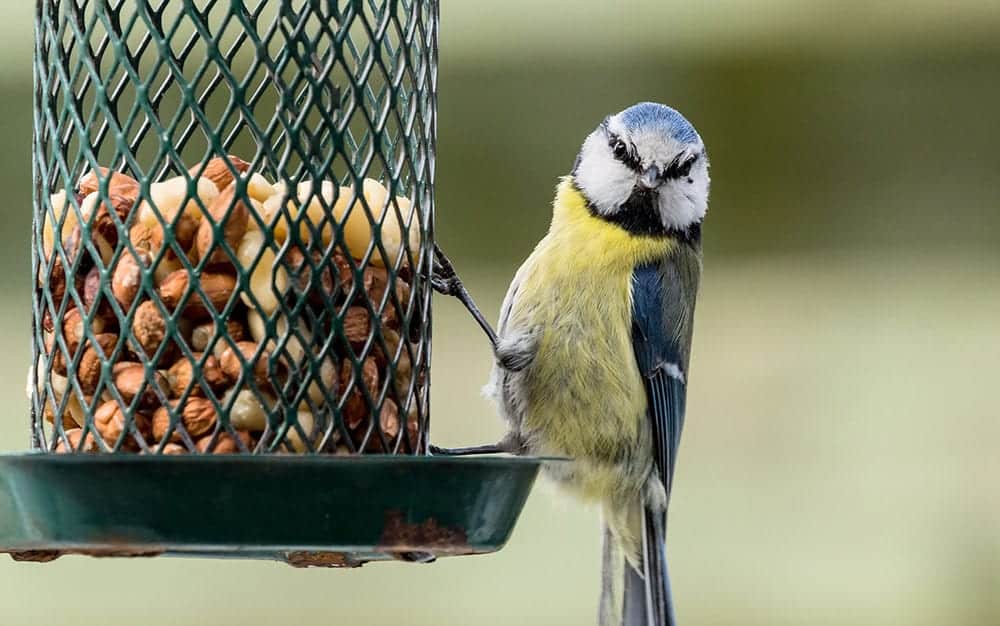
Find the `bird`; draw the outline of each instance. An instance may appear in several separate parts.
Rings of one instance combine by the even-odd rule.
[[[702,266],[701,230],[707,210],[710,183],[708,155],[700,135],[683,115],[666,105],[644,101],[605,118],[585,139],[569,175],[558,182],[550,228],[517,272],[504,299],[496,332],[488,325],[440,248],[435,248],[434,289],[461,299],[494,345],[494,365],[485,392],[495,400],[509,430],[497,444],[456,449],[432,448],[433,453],[468,454],[497,452],[569,459],[546,464],[545,471],[560,486],[584,500],[600,503],[604,523],[601,590],[598,623],[602,626],[674,626],[676,621],[666,557],[667,511],[684,420],[695,306]]]

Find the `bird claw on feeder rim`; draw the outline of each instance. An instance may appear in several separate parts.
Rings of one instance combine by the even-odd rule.
[[[457,298],[466,308],[487,336],[495,353],[497,345],[497,335],[476,304],[458,276],[452,264],[439,246],[434,244],[434,270],[430,279],[433,289],[439,293]]]
[[[431,455],[442,456],[467,456],[491,454],[503,454],[520,455],[525,453],[525,446],[515,433],[508,432],[498,443],[456,448],[445,448],[429,444],[428,448]]]

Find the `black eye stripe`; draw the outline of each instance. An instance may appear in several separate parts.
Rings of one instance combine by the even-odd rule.
[[[690,172],[692,167],[698,158],[697,154],[690,156],[682,161],[681,159],[682,155],[678,155],[670,164],[663,174],[663,178],[672,179],[677,179],[687,177]]]
[[[635,153],[634,148],[615,134],[608,132],[608,139],[609,145],[615,158],[623,163],[630,168],[638,171],[640,164],[638,157]]]
[[[619,136],[608,129],[605,121],[602,126],[607,136],[609,146],[615,159],[619,161],[637,173],[641,173],[642,165],[634,148]],[[693,166],[699,158],[699,154],[689,154],[681,153],[676,156],[660,175],[661,180],[679,179],[688,177]]]

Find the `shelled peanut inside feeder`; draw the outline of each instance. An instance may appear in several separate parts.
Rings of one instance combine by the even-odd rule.
[[[132,452],[150,454],[281,452],[296,453],[420,452],[425,444],[421,439],[426,364],[420,299],[414,286],[421,245],[420,217],[408,198],[391,193],[379,182],[368,178],[353,187],[312,180],[272,183],[245,161],[228,155],[191,167],[187,174],[144,185],[126,174],[102,168],[85,173],[74,188],[61,190],[50,198],[51,210],[42,215],[39,279],[42,345],[29,378],[29,395],[39,399],[47,423],[44,448],[60,453]]]

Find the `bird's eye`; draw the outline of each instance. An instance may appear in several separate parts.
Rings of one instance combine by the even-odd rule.
[[[679,179],[679,177],[684,177],[688,176],[693,165],[697,159],[697,155],[695,155],[690,157],[678,166],[676,170],[676,175]]]
[[[622,140],[618,140],[613,144],[612,149],[615,157],[619,160],[623,162],[629,160],[630,154],[627,146]]]

